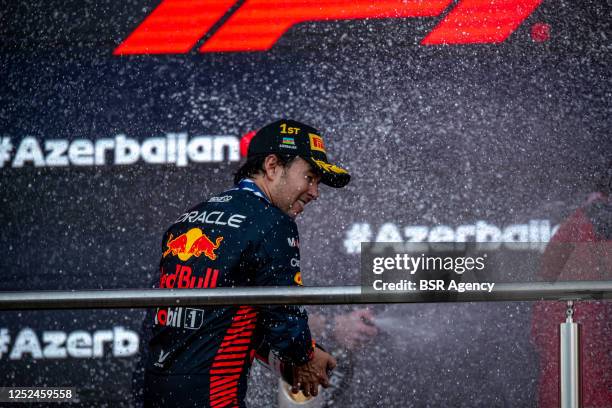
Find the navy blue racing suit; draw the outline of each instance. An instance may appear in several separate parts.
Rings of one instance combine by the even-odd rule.
[[[313,349],[306,313],[301,307],[285,305],[258,307],[236,305],[227,307],[159,307],[151,317],[152,329],[145,372],[144,398],[146,407],[243,407],[249,369],[257,349],[261,347],[271,348],[280,360],[299,365],[311,360]],[[157,284],[160,288],[201,288],[259,286],[292,286],[301,285],[299,242],[297,227],[293,219],[272,204],[251,180],[243,180],[238,187],[215,196],[182,214],[164,235],[162,242],[162,257],[160,263],[160,278]]]

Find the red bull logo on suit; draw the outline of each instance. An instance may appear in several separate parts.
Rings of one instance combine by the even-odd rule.
[[[163,255],[164,258],[171,254],[178,257],[182,261],[186,261],[193,256],[200,257],[202,254],[212,260],[216,259],[217,255],[214,251],[219,248],[220,245],[223,240],[223,237],[216,237],[214,242],[199,228],[191,228],[188,232],[173,238],[172,233],[170,236],[166,244],[167,248]]]

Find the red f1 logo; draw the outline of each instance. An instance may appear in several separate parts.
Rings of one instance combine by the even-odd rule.
[[[226,22],[199,48],[199,52],[265,51],[270,49],[286,31],[296,24],[309,21],[384,18],[436,17],[452,6],[453,0],[325,0],[315,1],[293,0],[247,0],[230,16],[230,10],[238,0],[164,0],[136,29],[129,37],[114,50],[114,55],[141,54],[177,54],[189,52],[198,42],[220,19],[229,15]],[[483,43],[501,43],[540,5],[542,0],[459,0],[457,4],[420,43],[424,45]]]

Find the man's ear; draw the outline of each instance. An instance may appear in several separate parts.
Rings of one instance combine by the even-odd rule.
[[[280,168],[282,167],[279,161],[277,156],[274,154],[270,154],[265,158],[263,167],[264,169],[264,175],[267,179],[272,180],[276,178],[279,173]]]

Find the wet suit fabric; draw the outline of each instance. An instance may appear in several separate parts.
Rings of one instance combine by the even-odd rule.
[[[300,365],[312,357],[312,343],[305,310],[296,306],[274,306],[256,307],[235,305],[227,307],[161,307],[151,312],[152,331],[145,372],[144,398],[146,407],[244,407],[248,372],[257,348],[268,346],[281,360]],[[162,242],[163,254],[160,263],[160,277],[155,286],[162,288],[201,288],[257,286],[292,286],[301,285],[299,266],[299,238],[296,224],[292,219],[270,203],[266,197],[251,180],[243,180],[238,187],[215,196],[182,214],[164,235]]]

